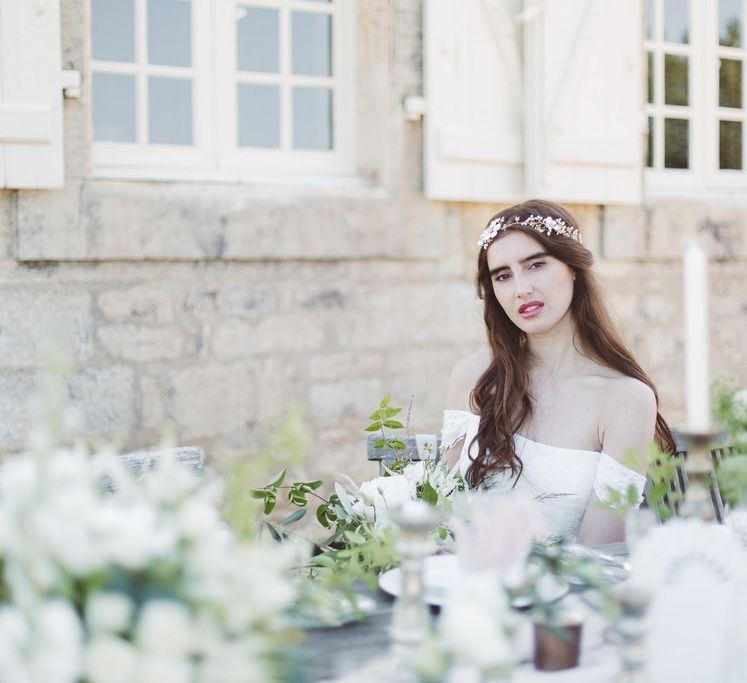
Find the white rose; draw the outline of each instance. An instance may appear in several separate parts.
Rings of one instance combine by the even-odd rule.
[[[385,477],[380,477],[361,483],[360,490],[364,503],[374,506],[377,516],[387,514],[390,509],[397,507],[407,500],[414,499],[416,494],[415,484],[402,475],[396,474]]]
[[[419,461],[408,464],[402,471],[402,475],[409,481],[417,485],[423,485],[428,473],[424,461]]]
[[[188,660],[155,655],[147,655],[140,660],[137,674],[133,681],[140,683],[191,683],[194,675],[194,667]]]
[[[119,633],[125,631],[129,627],[134,611],[133,601],[127,595],[117,592],[100,592],[92,594],[88,599],[85,608],[86,622],[90,630],[94,632],[99,631],[111,633]]]
[[[53,600],[43,605],[38,614],[36,637],[30,668],[32,673],[32,680],[47,683],[75,683],[80,677],[82,666],[83,632],[79,619],[70,604],[62,600]]]
[[[92,638],[89,642],[85,656],[85,669],[86,679],[91,683],[130,683],[136,680],[136,670],[138,659],[138,654],[132,644],[120,638],[107,635],[99,635]]]
[[[194,644],[190,612],[184,604],[174,600],[156,599],[148,602],[144,605],[137,624],[135,637],[138,645],[144,652],[156,652],[162,656],[170,658],[180,658],[189,656],[193,648]]]
[[[0,681],[21,681],[28,680],[29,674],[22,656],[27,650],[30,637],[29,625],[25,617],[15,606],[2,606],[0,610]]]

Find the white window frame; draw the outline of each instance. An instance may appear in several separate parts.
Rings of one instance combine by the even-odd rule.
[[[354,179],[355,165],[354,133],[355,95],[355,0],[335,0],[330,4],[305,0],[192,0],[192,18],[193,64],[192,68],[145,65],[147,36],[142,29],[146,24],[147,0],[135,0],[136,64],[91,60],[91,72],[136,74],[138,143],[92,141],[93,174],[100,178],[218,182],[264,182],[322,184],[330,180],[345,183]],[[237,83],[241,81],[262,82],[264,76],[254,73],[249,79],[236,68],[235,13],[241,5],[280,9],[280,42],[281,75],[271,79],[281,87],[281,122],[284,138],[288,141],[290,128],[288,99],[292,84],[331,86],[333,91],[333,149],[329,151],[309,150],[241,148],[238,143]],[[193,100],[194,144],[190,147],[148,144],[142,137],[147,129],[147,75],[182,76],[187,73],[193,74]],[[290,17],[293,10],[330,13],[333,18],[332,59],[332,78],[290,75]]]
[[[663,164],[664,150],[663,120],[665,116],[689,119],[689,169],[644,168],[646,195],[651,196],[744,198],[739,196],[747,187],[747,45],[742,48],[725,48],[718,45],[718,3],[713,0],[690,0],[690,41],[688,45],[663,43],[663,24],[664,0],[655,0],[656,15],[654,40],[650,40],[644,35],[644,65],[647,70],[647,56],[650,51],[654,52],[655,89],[660,98],[658,102],[644,104],[644,129],[648,131],[648,116],[655,116],[654,161]],[[687,55],[689,59],[689,107],[672,106],[663,104],[664,70],[664,52],[670,54]],[[718,107],[718,81],[719,57],[736,56],[743,58],[742,79],[742,107],[740,117],[734,116],[738,110]],[[719,170],[719,139],[718,122],[720,118],[743,121],[743,170]],[[743,26],[747,26],[747,0],[743,0],[744,7]]]

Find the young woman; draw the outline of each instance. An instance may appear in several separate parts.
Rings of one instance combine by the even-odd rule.
[[[596,504],[608,498],[610,487],[624,492],[633,483],[642,501],[645,463],[638,473],[621,463],[630,448],[642,455],[654,437],[664,451],[674,452],[674,442],[668,426],[658,412],[656,388],[628,350],[606,312],[600,290],[591,269],[594,256],[583,246],[577,222],[566,209],[550,202],[533,200],[508,208],[492,217],[480,238],[476,285],[483,304],[489,349],[463,358],[451,374],[443,434],[447,460],[458,464],[470,486],[518,492],[541,501],[553,535],[568,537],[593,545],[621,540],[625,535],[619,514]]]

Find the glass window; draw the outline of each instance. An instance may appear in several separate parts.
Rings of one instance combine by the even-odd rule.
[[[135,53],[134,0],[92,0],[91,7],[92,45],[92,55],[94,59],[99,60],[121,62],[134,62]]]
[[[237,10],[236,23],[238,68],[243,71],[253,72],[278,73],[280,61],[279,20],[279,11],[275,9],[252,7],[242,7]]]
[[[689,81],[688,58],[684,56],[666,54],[664,57],[664,98],[665,104],[673,105],[686,106],[689,104]]]
[[[743,0],[719,0],[719,14],[718,18],[719,26],[719,43],[721,46],[742,47],[743,4]]]
[[[103,141],[124,142],[136,142],[136,110],[135,77],[126,75],[94,73],[92,86],[93,104],[93,117],[94,139]]]
[[[297,149],[310,149],[327,150],[333,148],[332,131],[332,93],[330,89],[320,88],[296,87],[293,91],[293,146]]]
[[[690,42],[690,4],[689,0],[664,0],[664,38],[665,42],[686,44]]]
[[[278,86],[270,85],[240,84],[238,105],[239,111],[239,146],[246,147],[275,148],[280,147],[280,90]]]
[[[192,9],[190,0],[148,0],[148,60],[149,64],[180,66],[191,66],[192,60],[192,51],[191,44],[192,38],[191,15]]]
[[[153,144],[186,145],[193,145],[192,87],[191,80],[160,77],[150,77],[148,95],[149,103],[149,142]]]
[[[741,121],[725,121],[723,120],[719,122],[719,169],[741,170],[743,168],[742,163],[742,132],[743,126]]]
[[[742,108],[742,64],[741,60],[729,59],[720,59],[719,68],[719,106],[723,107],[738,108]]]
[[[685,169],[689,168],[689,121],[682,119],[664,118],[664,167],[670,169]]]
[[[331,17],[325,14],[300,12],[292,12],[292,52],[293,74],[317,76],[330,76],[332,72],[332,32]]]

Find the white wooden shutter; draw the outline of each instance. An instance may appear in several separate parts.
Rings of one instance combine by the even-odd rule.
[[[60,0],[0,0],[0,187],[13,188],[50,188],[63,186],[63,156],[60,21]]]
[[[541,81],[530,79],[532,94],[530,98],[543,114],[540,119],[527,118],[527,137],[536,139],[537,158],[528,162],[537,164],[536,174],[527,188],[528,193],[565,202],[588,203],[637,203],[641,201],[644,136],[642,124],[643,94],[642,3],[632,0],[544,0],[533,18],[527,17],[525,29],[525,56],[525,67]]]
[[[514,19],[521,8],[518,0],[424,0],[424,57],[426,110],[424,156],[425,194],[432,199],[509,202],[521,199],[523,194],[522,141],[522,78],[520,44]]]

